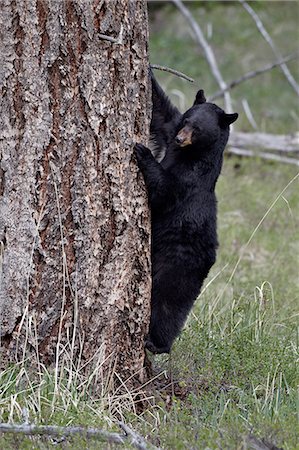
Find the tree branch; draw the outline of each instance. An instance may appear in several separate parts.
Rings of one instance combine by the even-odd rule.
[[[86,428],[78,426],[69,427],[45,425],[23,424],[18,425],[14,424],[0,423],[0,431],[1,433],[5,432],[16,433],[27,435],[38,435],[61,436],[69,436],[79,434],[88,437],[86,438],[94,437],[102,441],[112,442],[119,444],[124,444],[126,440],[126,436],[116,433],[108,432],[100,429],[94,428]]]
[[[121,23],[120,31],[118,37],[116,38],[103,34],[99,33],[97,35],[100,40],[104,40],[115,44],[122,44],[123,42],[123,26]]]
[[[225,108],[227,112],[232,112],[232,104],[230,95],[226,88],[226,84],[221,74],[212,49],[206,40],[202,31],[200,27],[193,17],[189,10],[185,7],[181,0],[172,0],[172,1],[180,11],[185,18],[186,18],[194,32],[196,41],[204,51],[206,59],[211,69],[213,75],[219,86],[221,90],[224,90],[224,94]]]
[[[162,450],[152,445],[149,446],[148,444],[143,437],[138,434],[133,430],[125,424],[123,422],[119,422],[119,425],[130,439],[130,443],[138,449],[141,450],[148,450],[149,448],[153,450]]]
[[[255,130],[258,129],[258,126],[255,120],[251,110],[248,102],[246,98],[245,100],[243,97],[242,102],[243,109],[248,120],[251,125]]]
[[[255,22],[258,29],[266,41],[270,46],[277,59],[280,60],[282,56],[275,46],[273,41],[271,37],[265,28],[260,18],[257,14],[248,3],[244,0],[239,0],[239,1],[251,16]],[[285,63],[280,65],[280,66],[286,78],[299,97],[299,87],[289,70]]]
[[[52,426],[27,424],[26,423],[18,425],[14,424],[0,423],[0,433],[16,433],[26,435],[33,435],[64,436],[72,436],[78,434],[87,438],[96,438],[101,441],[119,444],[124,444],[128,442],[137,449],[142,450],[159,450],[158,448],[148,443],[139,435],[129,427],[119,421],[119,426],[124,430],[125,434],[110,432],[95,428],[73,427]]]
[[[168,67],[162,66],[160,65],[152,64],[149,66],[153,69],[155,69],[168,72],[173,74],[179,77],[188,80],[186,81],[194,82],[194,79],[191,78],[183,73]]]
[[[250,71],[246,73],[238,79],[234,80],[227,84],[225,89],[222,89],[218,91],[208,98],[209,101],[213,101],[217,98],[222,97],[227,90],[229,90],[243,82],[255,77],[268,71],[278,66],[280,66],[287,62],[294,60],[299,58],[299,54],[295,53],[287,56],[273,63],[267,65],[262,68],[258,69],[254,71]]]

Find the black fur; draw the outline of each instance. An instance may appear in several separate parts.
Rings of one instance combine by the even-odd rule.
[[[198,92],[193,106],[183,115],[173,106],[152,75],[153,112],[151,126],[151,134],[157,146],[166,148],[166,153],[161,163],[157,162],[148,148],[140,144],[136,144],[135,149],[138,164],[144,176],[148,192],[152,218],[152,297],[150,327],[145,346],[153,353],[168,353],[174,340],[179,333],[194,302],[200,292],[202,284],[215,260],[217,246],[215,185],[221,169],[224,149],[229,135],[229,124],[236,120],[237,114],[225,114],[223,110],[214,104],[206,103],[203,91]]]

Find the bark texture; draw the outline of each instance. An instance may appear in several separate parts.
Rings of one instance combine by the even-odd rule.
[[[116,370],[124,377],[142,371],[144,357],[143,340],[148,325],[150,297],[150,277],[149,220],[145,190],[133,156],[133,142],[147,140],[150,110],[148,86],[147,23],[146,0],[2,0],[0,17],[1,49],[0,82],[1,97],[0,138],[1,151],[0,180],[0,268],[1,356],[3,365],[15,358],[20,359],[29,352],[38,353],[42,361],[48,364],[58,360],[61,348],[67,348],[74,360],[79,352],[86,362],[100,349],[104,358],[116,362]]]

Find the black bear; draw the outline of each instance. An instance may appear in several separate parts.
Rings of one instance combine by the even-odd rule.
[[[160,164],[148,148],[140,144],[135,144],[135,151],[139,167],[143,174],[147,188],[151,210],[152,222],[152,292],[150,325],[145,347],[153,353],[169,353],[174,340],[182,328],[189,312],[199,293],[203,282],[215,261],[217,245],[215,185],[221,170],[224,149],[229,136],[229,125],[237,119],[238,114],[227,114],[220,108],[214,104],[206,102],[203,90],[198,91],[193,106],[182,115],[172,104],[152,75],[152,90],[153,108],[150,134],[161,154],[164,150],[165,154]]]

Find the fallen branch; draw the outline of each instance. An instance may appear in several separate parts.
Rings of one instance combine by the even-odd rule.
[[[228,113],[232,112],[232,103],[231,98],[229,93],[226,89],[226,84],[221,74],[212,49],[206,40],[200,26],[198,24],[195,20],[190,12],[186,7],[181,0],[172,0],[172,1],[180,11],[185,18],[186,18],[194,32],[196,41],[204,51],[206,59],[211,69],[213,75],[219,86],[221,90],[225,90],[224,93],[225,108]]]
[[[280,60],[281,58],[281,54],[277,49],[271,37],[265,28],[259,16],[248,3],[244,0],[239,0],[239,1],[251,16],[255,22],[258,29],[266,41],[270,46],[277,59]],[[289,83],[293,88],[299,97],[299,87],[289,70],[286,64],[284,63],[279,66],[283,72]]]
[[[257,132],[250,133],[238,132],[231,132],[229,140],[229,144],[235,147],[256,148],[266,150],[272,150],[282,152],[299,152],[299,133],[297,133],[286,135],[277,135],[265,133]]]
[[[22,424],[18,425],[14,424],[0,423],[0,432],[3,433],[3,432],[16,433],[27,435],[38,435],[61,436],[69,436],[79,434],[88,438],[94,437],[102,441],[111,442],[119,444],[124,444],[126,440],[126,436],[116,433],[108,432],[100,429],[94,428],[75,427],[68,426],[70,427],[56,426],[44,425]]]
[[[145,441],[143,437],[138,434],[133,430],[125,424],[119,421],[119,425],[130,439],[130,443],[134,446],[140,450],[148,450],[149,448],[153,450],[162,450],[159,448],[155,447],[152,445],[149,447],[148,443]]]
[[[113,432],[109,432],[95,428],[86,428],[78,426],[77,427],[73,426],[65,427],[59,426],[39,425],[27,424],[25,423],[20,425],[4,423],[0,423],[0,433],[16,433],[26,435],[45,435],[59,437],[72,436],[78,434],[82,437],[91,438],[95,438],[100,441],[118,444],[125,444],[129,442],[131,445],[140,450],[147,450],[152,449],[158,450],[157,447],[147,443],[142,437],[126,425],[120,422],[119,426],[124,430],[125,434],[121,434]]]
[[[249,71],[239,78],[228,83],[227,84],[225,88],[218,91],[208,98],[208,101],[212,101],[216,99],[217,98],[222,97],[226,91],[231,89],[243,82],[255,77],[266,72],[271,70],[276,67],[280,66],[285,63],[299,58],[299,54],[295,52],[295,54],[288,55],[288,56],[276,62],[267,65],[262,68],[258,69],[254,71]]]
[[[152,67],[150,68],[155,69],[168,72],[173,74],[179,77],[188,80],[186,81],[194,82],[194,79],[191,78],[183,73],[168,67],[158,65],[154,64],[150,66]]]
[[[228,147],[228,152],[239,156],[254,157],[278,162],[283,163],[295,165],[299,167],[299,161],[298,159],[281,156],[277,154],[265,152],[261,152],[233,147]]]

